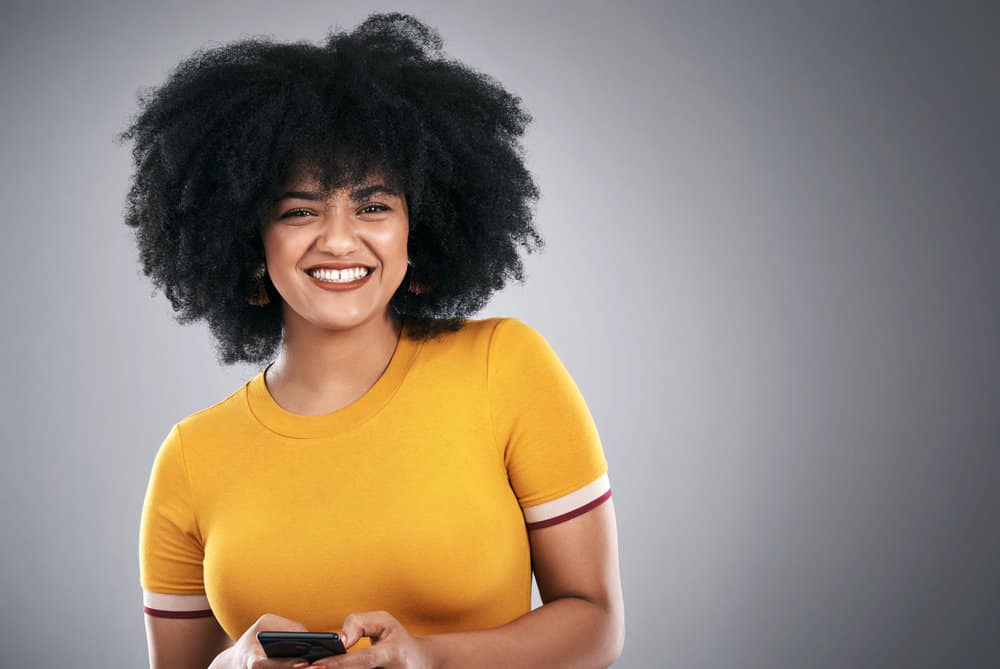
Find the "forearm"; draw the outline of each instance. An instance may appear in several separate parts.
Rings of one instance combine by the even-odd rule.
[[[429,635],[421,638],[437,661],[436,669],[465,669],[472,666],[481,669],[534,669],[542,667],[556,669],[569,668],[592,669],[610,667],[620,654],[623,640],[623,613],[581,598],[567,597],[552,601],[500,627],[477,631]]]

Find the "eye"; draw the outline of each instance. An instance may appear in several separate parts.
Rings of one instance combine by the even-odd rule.
[[[376,204],[374,205],[369,205],[365,207],[361,210],[361,213],[373,213],[385,211],[390,211],[389,207],[384,205]],[[368,211],[372,209],[374,211]]]
[[[308,215],[313,215],[313,212],[305,209],[293,209],[283,214],[280,218],[301,217],[297,215],[301,213]]]

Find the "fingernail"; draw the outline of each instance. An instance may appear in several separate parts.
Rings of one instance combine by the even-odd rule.
[[[301,661],[303,662],[298,662],[292,665],[292,669],[303,669],[308,666],[309,666],[307,662]]]

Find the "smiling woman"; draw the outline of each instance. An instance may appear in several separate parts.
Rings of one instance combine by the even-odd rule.
[[[340,408],[361,396],[382,373],[399,337],[400,327],[386,308],[408,271],[409,221],[405,197],[397,188],[383,185],[383,175],[374,175],[360,185],[340,188],[327,195],[316,180],[293,180],[262,227],[263,246],[267,262],[267,272],[281,300],[285,346],[276,361],[265,370],[265,379],[273,396],[287,408],[301,414],[324,413]],[[364,349],[351,353],[355,360],[373,359],[354,376],[358,384],[348,385],[349,375],[341,374],[336,388],[329,385],[334,376],[318,368],[310,358],[291,354],[292,347],[335,351],[335,358],[352,349],[349,343],[330,344],[334,332],[368,331]],[[289,367],[308,360],[303,369],[295,370]],[[327,392],[315,393],[315,389],[325,387]],[[344,363],[335,363],[343,371]],[[288,383],[296,377],[300,383]]]
[[[509,279],[523,280],[520,252],[542,246],[530,212],[538,193],[516,143],[530,117],[496,81],[442,56],[440,36],[411,16],[376,13],[350,34],[331,33],[322,47],[251,39],[196,54],[179,65],[166,83],[141,99],[143,110],[120,138],[135,141],[136,171],[125,222],[134,228],[144,271],[163,290],[183,322],[207,319],[223,362],[268,363],[232,395],[175,423],[156,452],[140,525],[140,565],[151,667],[264,667],[260,631],[339,631],[348,654],[315,660],[325,667],[608,667],[622,651],[624,628],[615,523],[606,461],[594,420],[572,378],[542,335],[516,318],[470,319]],[[532,572],[545,605],[530,609]],[[293,666],[291,658],[266,666]]]
[[[291,329],[309,326],[330,329],[357,327],[382,312],[405,278],[408,267],[409,219],[404,195],[376,181],[357,186],[339,189],[327,196],[312,181],[291,183],[261,230],[268,274],[282,300],[282,317],[288,337]],[[327,269],[318,274],[311,271],[322,267]]]
[[[375,176],[404,196],[408,223],[408,271],[389,301],[394,316],[406,316],[409,331],[421,338],[456,329],[511,280],[524,281],[520,251],[533,252],[545,246],[532,221],[532,208],[540,193],[523,161],[519,140],[531,118],[518,99],[493,79],[443,56],[440,36],[411,16],[375,14],[351,33],[331,33],[323,46],[279,44],[259,37],[197,52],[178,65],[165,84],[141,95],[142,110],[118,140],[134,142],[135,180],[129,193],[125,222],[135,230],[144,272],[166,294],[182,323],[206,320],[215,339],[220,363],[265,363],[282,344],[283,298],[266,269],[262,229],[271,222],[268,215],[282,195],[310,182],[328,196],[339,189],[363,185]],[[425,290],[407,290],[411,281]],[[245,300],[248,285],[254,299]]]

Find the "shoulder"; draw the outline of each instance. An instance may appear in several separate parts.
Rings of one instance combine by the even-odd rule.
[[[535,328],[516,317],[490,317],[479,319],[466,319],[459,330],[443,333],[422,342],[424,360],[465,358],[471,361],[494,362],[541,351],[545,355],[552,350],[545,337]]]
[[[176,432],[187,452],[190,443],[202,441],[207,437],[212,438],[232,432],[233,428],[247,416],[246,388],[249,380],[225,398],[205,408],[196,411],[180,419],[173,427],[172,432]]]
[[[518,318],[513,317],[497,318],[491,331],[489,360],[491,367],[505,366],[523,369],[555,364],[561,365],[557,355],[549,341],[538,329]]]
[[[420,342],[425,356],[445,355],[450,356],[466,354],[476,354],[485,356],[489,350],[494,333],[504,322],[515,319],[504,317],[493,317],[479,319],[465,318],[457,330],[443,332]]]
[[[544,338],[537,330],[520,319],[516,317],[503,316],[478,319],[465,319],[460,329],[456,331],[444,333],[426,341],[433,345],[443,347],[465,346],[485,342],[489,347],[500,335],[506,341],[517,341]]]

